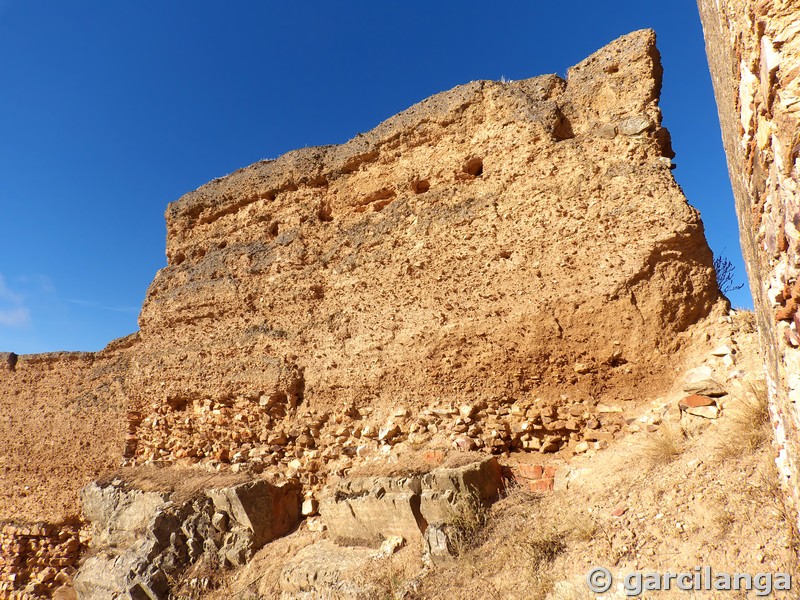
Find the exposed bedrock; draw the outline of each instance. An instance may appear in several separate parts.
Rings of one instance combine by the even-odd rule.
[[[300,496],[295,486],[272,486],[265,480],[244,481],[218,488],[218,478],[182,472],[183,488],[194,487],[188,494],[150,484],[144,489],[119,477],[104,483],[92,483],[82,491],[83,512],[92,527],[88,555],[75,577],[75,589],[80,598],[101,600],[146,598],[154,600],[168,597],[170,589],[188,567],[201,560],[220,566],[241,566],[265,543],[285,534],[295,526],[300,516]],[[191,487],[192,479],[198,481]]]
[[[344,480],[330,487],[324,497],[320,507],[321,515],[334,541],[346,545],[378,546],[392,536],[402,537],[405,541],[421,543],[428,526],[444,525],[451,521],[458,502],[472,502],[488,506],[498,495],[502,487],[501,469],[495,458],[489,457],[481,461],[455,468],[440,467],[424,474],[395,477],[357,477]]]

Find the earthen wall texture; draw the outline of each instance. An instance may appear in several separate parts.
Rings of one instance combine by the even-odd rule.
[[[0,523],[10,519],[29,522],[42,521],[57,523],[74,518],[80,513],[77,498],[79,490],[103,472],[118,467],[124,440],[126,391],[125,375],[129,368],[123,345],[117,342],[106,351],[97,353],[63,352],[21,356],[11,361],[0,361],[0,482]]]
[[[779,452],[778,464],[795,502],[798,498],[797,473],[800,442],[800,316],[800,192],[798,188],[800,141],[800,2],[796,0],[698,0],[706,41],[706,48],[717,100],[724,144],[735,198],[743,250],[764,350],[772,414]]]

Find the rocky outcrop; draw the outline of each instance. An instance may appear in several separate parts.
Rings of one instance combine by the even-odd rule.
[[[378,546],[386,539],[397,536],[420,545],[428,525],[442,525],[452,520],[455,508],[459,501],[473,501],[486,506],[497,497],[502,487],[502,479],[499,465],[492,456],[481,461],[456,468],[441,467],[425,474],[396,477],[354,477],[337,483],[327,490],[320,504],[320,513],[334,541],[346,545]]]
[[[729,168],[740,226],[741,239],[762,340],[769,382],[769,391],[779,453],[778,464],[796,502],[800,445],[800,334],[800,316],[796,313],[800,300],[800,201],[798,157],[800,153],[800,28],[798,22],[798,3],[794,0],[765,1],[749,0],[698,0]]]
[[[75,577],[75,589],[81,598],[104,600],[111,598],[167,598],[171,588],[186,568],[200,560],[223,566],[241,566],[264,544],[288,532],[298,522],[300,497],[297,489],[290,486],[276,487],[263,480],[248,481],[231,486],[215,488],[213,478],[206,476],[202,481],[209,488],[195,491],[189,498],[180,499],[171,491],[146,491],[132,487],[119,478],[105,484],[92,483],[82,491],[83,512],[91,525],[90,553]]]
[[[464,454],[452,455],[467,464],[423,469],[403,474],[354,476],[337,481],[326,489],[320,505],[321,516],[329,536],[307,546],[286,562],[281,572],[280,583],[282,598],[295,600],[321,597],[358,598],[371,596],[362,575],[372,562],[376,563],[406,545],[429,562],[451,559],[456,541],[467,521],[479,518],[499,496],[504,485],[500,467],[494,456],[476,460]]]
[[[365,586],[360,585],[357,580],[363,569],[380,556],[379,551],[366,548],[340,547],[329,540],[321,540],[300,550],[287,561],[281,573],[280,586],[282,592],[281,600],[313,600],[317,598],[331,598],[344,599],[364,597],[369,594]]]

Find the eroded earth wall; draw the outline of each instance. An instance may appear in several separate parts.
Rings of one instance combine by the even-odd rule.
[[[0,353],[0,473],[3,487],[0,493],[0,519],[27,521],[47,520],[54,523],[77,515],[75,496],[82,486],[101,473],[119,465],[125,431],[125,382],[128,366],[123,340],[110,345],[108,350],[100,353],[64,352],[19,356]]]
[[[471,400],[493,406],[536,392],[554,397],[576,389],[586,398],[624,389],[626,393],[659,385],[684,330],[709,312],[719,299],[709,252],[698,213],[687,204],[671,174],[671,148],[658,105],[662,70],[652,31],[640,31],[619,39],[570,70],[566,81],[553,74],[513,83],[478,81],[435,95],[343,145],[298,150],[215,180],[167,207],[167,263],[150,286],[140,317],[141,337],[130,379],[131,401],[143,411],[135,457],[168,460],[230,458],[257,445],[283,446],[286,438],[317,446],[316,430],[328,424],[345,427],[336,437],[353,434],[334,413],[347,407],[372,409],[379,420],[399,406],[413,410]],[[298,407],[313,413],[307,431],[285,421]],[[214,432],[208,440],[196,434],[201,430]]]
[[[214,181],[168,206],[167,264],[151,284],[141,315],[140,386],[145,400],[192,408],[205,399],[260,398],[277,379],[290,404],[304,400],[309,405],[373,402],[378,396],[413,405],[468,396],[494,401],[533,385],[555,387],[582,383],[595,391],[624,374],[612,357],[655,364],[676,344],[675,335],[709,312],[718,299],[710,255],[697,212],[686,203],[670,172],[671,149],[657,103],[661,70],[652,32],[638,32],[614,43],[569,71],[567,82],[553,75],[513,83],[473,82],[428,99],[342,146],[299,150]]]
[[[706,48],[716,95],[724,143],[740,226],[741,240],[767,363],[772,412],[779,449],[779,466],[795,500],[798,496],[797,476],[800,416],[800,316],[797,312],[800,294],[800,194],[798,187],[800,140],[800,4],[797,0],[698,0],[706,41]]]

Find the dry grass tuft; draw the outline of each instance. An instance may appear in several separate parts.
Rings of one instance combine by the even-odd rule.
[[[175,597],[190,600],[197,600],[205,598],[213,593],[228,595],[231,571],[220,566],[218,562],[212,559],[206,554],[201,559],[185,571],[176,579],[168,577],[170,588],[174,590]]]
[[[589,600],[592,598],[584,587],[578,587],[571,583],[562,581],[554,585],[552,590],[547,597],[547,600]]]
[[[518,549],[523,556],[524,562],[533,566],[539,567],[554,560],[560,554],[566,549],[566,545],[563,534],[555,529],[548,528],[543,530],[536,530],[527,532],[519,541]]]
[[[731,317],[733,326],[737,333],[748,334],[757,332],[757,325],[754,311],[750,310],[739,309],[730,311],[729,316]]]
[[[551,591],[556,579],[550,569],[552,562],[566,550],[568,537],[580,538],[594,535],[595,527],[593,522],[589,522],[581,515],[565,514],[561,513],[557,515],[544,511],[537,498],[522,487],[511,490],[505,501],[505,510],[493,516],[487,540],[482,550],[486,550],[484,559],[492,571],[511,571],[524,578],[525,587],[531,591],[531,597],[543,597]]]
[[[745,391],[733,399],[721,423],[719,439],[714,448],[720,458],[734,458],[745,455],[751,455],[770,439],[771,435],[766,383],[763,379],[747,382]]]
[[[474,500],[455,508],[450,526],[461,532],[461,539],[456,539],[454,550],[460,555],[448,564],[438,565],[421,580],[417,598],[432,600],[456,598],[472,600],[515,598],[546,598],[560,579],[553,571],[553,562],[566,550],[569,540],[593,535],[592,526],[582,518],[568,518],[562,510],[544,510],[543,499],[522,486],[510,485],[502,499],[487,510],[475,511]]]
[[[397,600],[401,599],[410,600],[416,597],[417,578],[421,575],[408,561],[392,556],[385,560],[379,560],[374,563],[367,577],[359,581],[360,592],[356,595],[361,600]]]
[[[585,543],[595,539],[598,532],[598,524],[595,518],[584,512],[566,514],[563,520],[564,526],[562,530],[565,536],[571,540],[581,543]]]
[[[713,534],[719,537],[723,537],[728,532],[735,521],[735,517],[731,511],[727,509],[723,504],[718,505],[713,505],[704,509],[706,513],[706,523]]]
[[[651,466],[662,466],[668,464],[683,453],[685,447],[685,443],[683,431],[679,428],[664,424],[659,431],[645,438],[640,444],[642,458]]]
[[[451,506],[445,528],[450,544],[455,556],[462,556],[468,551],[482,544],[485,539],[485,527],[488,521],[489,511],[477,495],[471,493],[462,496]]]

